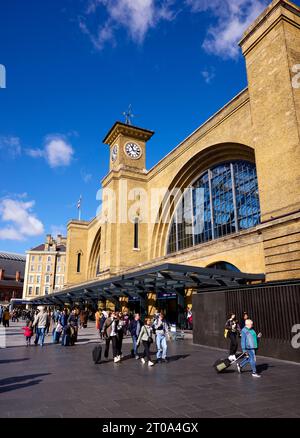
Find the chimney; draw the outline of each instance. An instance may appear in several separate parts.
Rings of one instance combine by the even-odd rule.
[[[51,243],[52,237],[51,239],[51,234],[47,234],[46,237],[46,243],[49,244]]]
[[[62,236],[63,235],[59,234],[57,236],[57,245],[60,245],[61,243]]]
[[[4,280],[4,276],[5,270],[2,268],[0,268],[0,280]]]
[[[19,282],[21,281],[21,275],[20,271],[16,271],[16,281]]]

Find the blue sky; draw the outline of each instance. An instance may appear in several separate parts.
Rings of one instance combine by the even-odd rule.
[[[21,252],[43,241],[46,233],[65,232],[66,223],[77,216],[76,204],[81,193],[83,197],[82,218],[88,220],[95,215],[97,207],[96,194],[102,179],[108,172],[109,160],[108,147],[102,144],[102,139],[116,120],[122,120],[122,113],[131,103],[136,114],[135,124],[155,131],[155,136],[149,141],[147,152],[147,165],[148,169],[236,94],[247,85],[244,61],[237,44],[242,32],[256,17],[268,2],[263,0],[168,0],[164,1],[146,0],[27,0],[2,0],[0,14],[0,63],[6,68],[6,88],[0,88],[0,250]]]

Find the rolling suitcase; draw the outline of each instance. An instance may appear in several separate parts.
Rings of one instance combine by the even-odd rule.
[[[244,357],[246,353],[243,353],[239,356],[238,356],[236,360],[232,361],[231,362],[228,358],[222,359],[220,359],[215,362],[213,366],[216,370],[219,373],[230,367],[231,365],[235,363],[239,360]]]
[[[96,345],[98,346],[95,346],[92,352],[92,354],[93,360],[95,364],[99,364],[101,361],[102,349],[101,345]]]

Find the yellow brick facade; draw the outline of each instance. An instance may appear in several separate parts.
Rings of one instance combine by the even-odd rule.
[[[118,155],[115,161],[111,160],[109,174],[102,180],[102,188],[111,190],[116,201],[115,220],[111,221],[108,204],[104,202],[101,215],[90,222],[72,221],[68,223],[66,281],[68,286],[103,278],[167,261],[204,267],[220,261],[231,263],[245,273],[266,273],[266,281],[300,278],[300,88],[293,86],[294,66],[300,63],[300,8],[287,1],[275,0],[245,32],[240,44],[246,63],[248,86],[174,149],[149,171],[145,170],[145,159],[150,132],[116,124],[105,138],[112,155],[113,149],[117,144]],[[163,210],[156,191],[155,201],[150,196],[153,190],[186,188],[204,171],[217,164],[234,160],[246,160],[256,164],[261,212],[261,223],[255,227],[168,255],[166,250],[170,224],[163,223]],[[134,226],[131,221],[124,221],[120,215],[124,203],[131,219],[137,218],[139,222],[139,248],[133,248]],[[141,150],[141,158],[132,160],[126,155],[125,146],[131,142],[137,144]],[[151,315],[156,309],[154,293],[148,295],[148,311]],[[143,223],[144,207],[157,219],[156,224],[148,220]],[[131,199],[125,199],[122,191],[126,185]],[[191,305],[191,293],[187,293],[186,305]],[[76,271],[79,253],[81,260],[80,272]],[[173,212],[174,206],[172,200],[168,207]],[[149,196],[143,200],[143,191]],[[126,299],[121,305],[126,309]]]

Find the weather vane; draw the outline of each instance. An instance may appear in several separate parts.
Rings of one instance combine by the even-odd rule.
[[[123,112],[123,116],[125,117],[125,124],[130,125],[132,125],[132,121],[131,119],[137,116],[135,114],[134,115],[132,109],[132,105],[130,104],[127,111]]]

